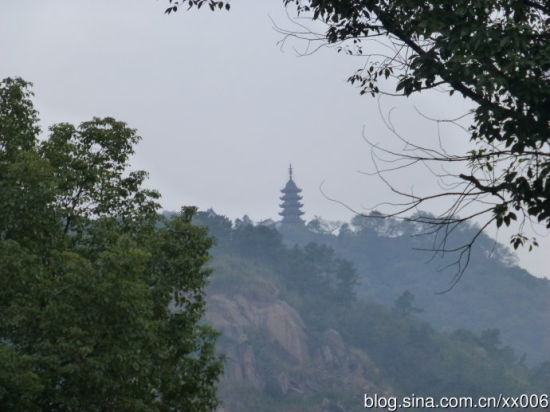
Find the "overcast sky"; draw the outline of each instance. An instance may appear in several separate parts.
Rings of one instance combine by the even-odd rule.
[[[346,78],[363,63],[360,58],[344,56],[326,48],[310,56],[299,57],[295,49],[301,50],[305,44],[295,41],[282,49],[277,44],[282,36],[273,29],[270,17],[281,26],[292,27],[280,0],[235,0],[231,11],[214,13],[207,11],[164,15],[165,0],[52,0],[40,2],[29,0],[3,0],[0,14],[0,77],[19,76],[34,83],[35,99],[44,129],[56,122],[80,122],[95,116],[112,116],[125,121],[143,136],[132,165],[150,172],[149,186],[161,191],[163,208],[176,211],[181,205],[196,205],[235,218],[247,214],[254,220],[277,218],[280,190],[287,180],[289,162],[293,163],[295,180],[303,190],[306,218],[318,216],[334,220],[347,220],[353,215],[342,206],[325,198],[332,197],[360,211],[395,198],[379,178],[358,173],[373,171],[370,148],[362,135],[377,143],[392,144],[395,140],[381,118],[394,107],[391,119],[405,137],[423,144],[437,144],[437,125],[419,116],[417,110],[429,116],[441,118],[463,114],[469,107],[467,101],[433,93],[414,99],[375,99],[359,95],[358,90],[346,83]],[[431,178],[419,169],[391,175],[392,181],[403,189],[426,193],[439,190]],[[550,251],[550,239],[542,236],[540,248],[533,253],[519,252],[519,263],[536,275],[549,275],[549,262],[543,251]],[[455,127],[441,130],[446,150],[457,152],[469,150],[468,137]],[[504,243],[508,242],[509,232],[502,232],[497,237]]]

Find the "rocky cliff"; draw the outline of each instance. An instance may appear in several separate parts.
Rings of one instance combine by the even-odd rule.
[[[264,276],[251,277],[245,280],[233,277],[231,286],[216,281],[216,276],[209,293],[207,319],[221,334],[218,345],[219,351],[226,355],[225,372],[220,383],[220,397],[223,403],[219,412],[258,410],[313,411],[343,411],[361,409],[362,395],[366,392],[387,393],[392,391],[379,383],[379,371],[365,353],[347,345],[336,330],[331,329],[318,333],[312,333],[298,312],[279,296],[279,289]],[[219,280],[225,273],[215,273]]]

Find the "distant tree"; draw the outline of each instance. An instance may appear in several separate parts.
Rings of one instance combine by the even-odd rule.
[[[494,329],[489,329],[482,331],[479,338],[481,346],[483,346],[486,350],[491,351],[496,351],[500,347],[501,343],[500,334],[500,330],[493,328]]]
[[[415,296],[408,290],[402,293],[395,301],[394,306],[394,311],[403,317],[407,317],[413,314],[423,312],[423,310],[414,306]]]
[[[335,221],[330,221],[326,220],[319,216],[315,216],[313,219],[306,224],[306,228],[310,231],[315,233],[326,234],[333,234],[338,232],[342,224],[342,223]]]
[[[306,224],[307,229],[315,233],[322,233],[322,229],[321,222],[319,219],[313,219]]]
[[[298,38],[307,41],[310,51],[327,44],[352,55],[367,57],[366,61],[348,80],[360,86],[361,94],[407,96],[433,89],[460,95],[472,102],[474,109],[459,119],[440,119],[464,128],[469,135],[473,148],[465,154],[450,154],[442,146],[433,148],[422,147],[402,137],[389,121],[388,126],[405,145],[406,151],[398,152],[373,143],[374,152],[381,151],[391,159],[388,167],[377,167],[377,172],[392,189],[406,198],[405,203],[385,215],[410,219],[407,213],[435,199],[447,198],[449,202],[445,211],[431,219],[413,218],[428,224],[444,234],[433,249],[439,252],[453,251],[459,253],[457,281],[469,260],[470,252],[477,236],[460,246],[448,246],[447,238],[461,223],[476,217],[487,216],[478,233],[493,223],[498,227],[516,222],[517,232],[510,240],[514,249],[529,242],[529,249],[537,245],[536,239],[529,240],[523,230],[525,222],[533,219],[550,228],[550,8],[547,0],[431,0],[427,1],[409,0],[400,1],[378,0],[282,0],[286,6],[295,6],[300,17],[296,31],[280,30],[286,38]],[[427,165],[461,165],[461,171],[449,172],[444,168],[433,173],[446,189],[432,194],[417,194],[396,188],[384,177],[385,173],[423,163]],[[225,1],[201,0],[169,0],[168,13],[176,11],[179,6],[198,7],[207,4],[212,10],[229,6]],[[310,30],[304,25],[307,19],[326,24],[321,33]],[[380,55],[380,42],[388,52]],[[467,208],[472,204],[480,206],[474,210]]]
[[[232,229],[232,224],[231,220],[224,216],[218,215],[211,209],[210,209],[205,212],[198,212],[195,216],[193,221],[197,224],[207,226],[210,234],[213,237],[216,244],[224,244],[230,240]]]
[[[302,248],[295,248],[285,256],[283,266],[287,272],[288,281],[303,295],[309,295],[317,297],[322,297],[327,301],[339,302],[343,306],[349,305],[356,299],[355,288],[358,282],[358,276],[353,264],[343,259],[337,258],[333,249],[327,246],[314,243],[309,243]]]
[[[335,278],[336,278],[334,287],[335,291],[335,299],[341,302],[345,305],[356,299],[356,287],[359,282],[357,272],[355,268],[351,262],[343,259],[336,259]]]
[[[46,139],[38,142],[38,116],[32,104],[30,84],[20,79],[4,79],[0,84],[0,267],[0,409],[8,411],[106,411],[212,410],[217,404],[215,387],[222,365],[214,350],[215,331],[200,322],[205,308],[204,289],[209,271],[204,268],[211,243],[204,229],[191,224],[194,208],[188,208],[169,219],[158,218],[157,192],[142,188],[146,173],[128,171],[128,161],[139,138],[134,130],[111,118],[95,119],[75,127],[69,124],[54,125]]]
[[[232,234],[232,247],[242,251],[243,255],[256,259],[264,258],[274,262],[278,262],[282,259],[283,247],[281,234],[275,229],[261,225],[255,226],[249,222],[237,219],[235,225],[235,229]]]

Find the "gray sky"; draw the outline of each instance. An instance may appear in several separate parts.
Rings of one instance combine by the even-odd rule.
[[[361,96],[345,79],[363,63],[361,59],[337,54],[335,50],[324,49],[308,57],[299,57],[293,48],[302,48],[305,44],[296,42],[281,50],[277,43],[282,37],[273,29],[269,16],[282,26],[291,26],[280,0],[235,0],[231,11],[214,13],[204,10],[165,16],[165,0],[51,0],[43,2],[28,0],[2,0],[0,11],[0,77],[19,76],[34,83],[35,101],[45,129],[53,123],[65,121],[76,123],[98,116],[113,116],[137,129],[143,138],[133,162],[134,167],[150,171],[149,185],[163,193],[163,207],[172,211],[189,204],[215,210],[232,218],[248,215],[254,220],[278,217],[279,190],[286,181],[289,161],[293,163],[296,183],[303,188],[306,218],[317,216],[335,220],[350,219],[351,213],[341,206],[326,199],[320,190],[358,210],[395,199],[380,179],[357,172],[373,170],[370,148],[362,138],[362,130],[371,141],[395,146],[396,142],[382,120],[379,108],[386,115],[393,106],[392,119],[404,136],[422,144],[437,144],[437,126],[418,115],[416,109],[432,117],[452,117],[466,112],[469,102],[434,93],[413,99],[376,99]],[[392,183],[415,193],[437,191],[437,186],[424,169],[391,175]],[[537,275],[549,274],[549,261],[542,251],[550,249],[550,239],[540,236],[540,247],[533,252],[520,251],[519,264]],[[457,129],[441,130],[448,151],[468,151],[468,138]],[[504,243],[508,242],[509,232],[501,232],[497,237]]]

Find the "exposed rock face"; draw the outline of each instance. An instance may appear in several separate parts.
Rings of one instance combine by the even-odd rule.
[[[325,394],[331,391],[349,392],[353,402],[360,408],[362,394],[367,391],[388,392],[372,383],[378,372],[365,354],[346,345],[337,331],[330,329],[319,335],[311,336],[303,320],[295,309],[279,297],[277,288],[268,282],[255,280],[228,291],[217,290],[208,295],[207,321],[223,334],[218,343],[219,351],[226,355],[225,372],[220,385],[220,394],[223,404],[219,411],[280,410],[280,405],[270,409],[258,400],[268,398],[278,402],[286,402],[283,410],[340,411],[350,410],[337,402],[326,398]],[[291,400],[300,400],[299,406],[293,409]],[[304,399],[310,407],[304,407]]]
[[[370,380],[381,373],[372,363],[364,353],[345,344],[338,332],[330,328],[323,334],[320,347],[315,354],[315,365],[320,369],[321,375],[325,374],[330,381],[332,377],[331,371],[337,371],[337,376],[340,383],[339,384],[346,387],[361,388],[366,392],[371,392],[379,390]]]
[[[246,297],[242,295],[230,296],[216,294],[209,297],[209,308],[207,316],[208,321],[224,334],[228,338],[240,344],[248,341],[248,331],[252,328],[270,337],[276,342],[298,363],[302,363],[308,361],[308,353],[303,321],[294,309],[285,302],[275,298],[269,299],[258,299],[254,297]]]

